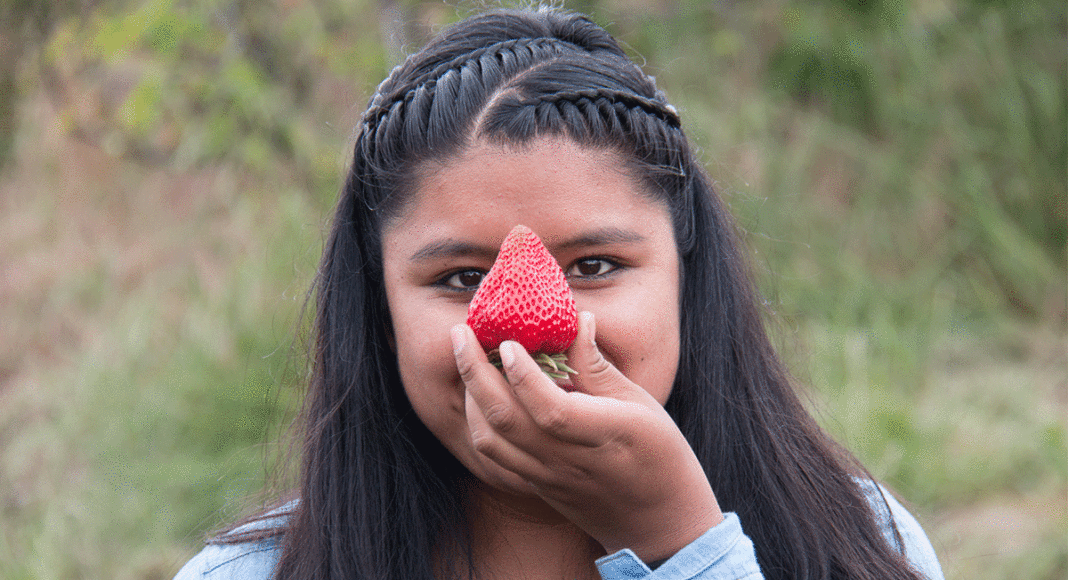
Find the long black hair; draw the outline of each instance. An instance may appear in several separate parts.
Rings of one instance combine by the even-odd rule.
[[[607,32],[581,15],[550,9],[525,11],[497,10],[454,24],[392,72],[378,88],[362,118],[351,163],[314,287],[315,320],[311,356],[312,373],[303,418],[302,469],[297,502],[284,526],[265,533],[277,535],[283,549],[277,572],[279,579],[425,579],[451,577],[470,566],[470,541],[462,498],[469,474],[417,419],[405,395],[389,340],[391,323],[384,290],[381,239],[383,228],[402,211],[420,164],[456,155],[478,139],[516,146],[545,135],[567,137],[583,145],[618,151],[651,193],[669,207],[681,265],[681,353],[676,380],[666,406],[703,465],[722,510],[737,512],[754,545],[766,579],[917,578],[901,554],[886,542],[859,481],[866,476],[862,467],[817,426],[797,397],[790,378],[765,333],[759,302],[732,221],[684,136],[676,110]]]

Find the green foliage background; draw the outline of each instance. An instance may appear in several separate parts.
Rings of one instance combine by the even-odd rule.
[[[211,530],[255,505],[267,480],[285,488],[283,429],[301,392],[299,313],[361,108],[390,68],[443,25],[481,8],[471,2],[239,0],[12,0],[0,11],[0,181],[0,578],[170,578]],[[840,0],[721,2],[700,0],[585,0],[562,4],[587,13],[618,36],[673,100],[752,249],[773,332],[810,393],[814,412],[879,475],[909,500],[933,538],[949,578],[1062,578],[1068,575],[1068,495],[1066,317],[1068,218],[1068,14],[1063,2]]]

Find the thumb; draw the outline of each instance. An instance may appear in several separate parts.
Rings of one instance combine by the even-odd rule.
[[[596,343],[596,321],[592,312],[582,311],[578,318],[578,331],[576,339],[568,351],[568,365],[578,372],[570,377],[577,391],[596,396],[604,396],[619,399],[630,399],[633,390],[644,391],[628,379],[610,362],[603,356]]]

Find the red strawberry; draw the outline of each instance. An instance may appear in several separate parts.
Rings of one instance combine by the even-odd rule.
[[[505,340],[516,340],[540,362],[550,375],[564,377],[562,371],[573,372],[564,365],[562,352],[568,348],[577,335],[577,309],[564,273],[538,237],[529,227],[518,225],[513,228],[504,241],[493,266],[482,281],[469,306],[467,322],[483,347],[492,352]]]

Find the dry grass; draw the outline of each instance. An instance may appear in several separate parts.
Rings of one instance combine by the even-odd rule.
[[[201,534],[220,522],[219,507],[256,491],[265,425],[275,416],[271,402],[282,386],[297,312],[315,259],[319,223],[307,200],[281,187],[271,195],[254,195],[260,185],[225,167],[177,171],[113,157],[99,147],[63,133],[60,115],[44,99],[28,101],[21,152],[0,184],[3,277],[0,294],[0,490],[5,524],[0,545],[0,574],[6,578],[169,577]],[[230,400],[223,421],[208,411]],[[202,507],[191,511],[183,504],[199,497]],[[116,554],[112,542],[133,544]]]

